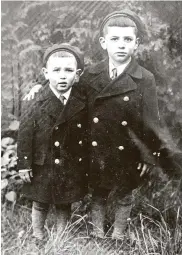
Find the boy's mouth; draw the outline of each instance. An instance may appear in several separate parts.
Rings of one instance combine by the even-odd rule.
[[[66,82],[59,82],[58,85],[66,85],[68,83]]]
[[[116,52],[116,54],[120,56],[124,56],[128,54],[125,52]]]

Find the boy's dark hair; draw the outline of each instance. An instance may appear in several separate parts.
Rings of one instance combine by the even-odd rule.
[[[107,21],[103,27],[102,33],[104,37],[107,33],[107,28],[110,27],[115,27],[113,26],[120,27],[131,27],[135,28],[136,35],[138,38],[138,30],[136,25],[135,22],[128,17],[124,16],[115,16],[117,17],[112,17]]]
[[[146,34],[145,25],[137,14],[130,10],[119,10],[109,14],[105,17],[101,23],[100,28],[100,35],[102,38],[104,32],[108,32],[106,31],[104,31],[106,26],[113,26],[130,27],[135,27],[136,29],[136,36],[140,38],[140,41],[141,43],[146,36]]]

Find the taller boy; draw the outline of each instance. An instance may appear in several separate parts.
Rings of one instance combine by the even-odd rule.
[[[90,185],[93,189],[92,218],[94,229],[94,235],[104,237],[104,226],[106,202],[109,194],[114,191],[116,203],[114,229],[112,236],[113,239],[117,239],[123,236],[127,223],[127,219],[130,215],[132,199],[132,190],[138,186],[140,182],[141,169],[137,170],[139,163],[139,169],[143,159],[134,138],[137,137],[141,141],[148,145],[150,144],[150,148],[156,148],[154,142],[150,140],[150,135],[145,130],[145,126],[151,125],[158,125],[159,118],[155,82],[153,74],[137,64],[134,58],[134,54],[139,45],[140,40],[143,34],[143,24],[136,14],[128,10],[114,12],[105,17],[101,25],[100,32],[100,43],[103,49],[107,51],[108,58],[95,66],[93,66],[85,73],[81,82],[86,89],[89,107],[90,131],[90,168],[89,177]],[[145,171],[148,165],[144,164],[143,169]],[[153,164],[153,161],[147,160],[149,164]]]

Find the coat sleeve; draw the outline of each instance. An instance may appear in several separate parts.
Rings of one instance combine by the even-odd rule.
[[[32,99],[31,101],[23,101],[21,115],[20,119],[20,123],[18,135],[17,150],[17,154],[18,158],[17,163],[18,170],[23,169],[31,169],[32,165],[32,151],[33,131],[33,122],[34,124],[33,117],[33,103]]]
[[[159,113],[157,96],[155,80],[153,75],[152,75],[143,91],[143,114],[142,118],[143,128],[143,144],[142,144],[144,159],[147,163],[160,165],[164,171],[171,177],[178,176],[182,176],[182,151],[179,150],[174,142],[172,137],[166,125],[164,125],[164,121],[160,117]]]
[[[150,142],[149,141],[151,140],[150,133],[147,132],[148,129],[145,127],[155,127],[155,129],[158,129],[160,125],[160,118],[158,106],[158,102],[157,95],[155,79],[153,75],[151,75],[151,76],[146,83],[147,86],[144,86],[143,95],[141,96],[143,96],[142,112],[143,112],[142,116],[144,124],[143,135],[144,141]]]
[[[143,160],[147,163],[155,165],[155,159],[159,154],[159,149],[160,145],[158,140],[157,142],[157,137],[154,132],[155,129],[155,131],[159,129],[160,125],[160,119],[158,105],[156,86],[155,79],[152,73],[146,78],[146,80],[144,83],[142,94],[142,113],[141,118],[142,126],[141,124],[142,130],[142,135],[140,143],[143,142],[141,143],[145,146],[141,146],[141,148],[146,148],[142,150]],[[149,149],[148,153],[146,149],[147,148]]]

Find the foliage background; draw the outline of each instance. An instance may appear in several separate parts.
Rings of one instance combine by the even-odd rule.
[[[45,48],[53,43],[64,42],[68,42],[79,47],[85,54],[85,60],[86,66],[103,58],[104,54],[98,42],[98,37],[99,25],[103,17],[109,13],[118,9],[128,8],[134,11],[140,15],[146,27],[147,35],[137,54],[140,63],[153,72],[156,78],[160,110],[161,114],[165,119],[174,137],[179,143],[182,132],[182,67],[181,63],[182,59],[182,2],[178,1],[90,1],[14,1],[2,1],[2,39],[1,43],[2,51],[2,75],[1,79],[2,85],[2,130],[7,129],[11,121],[18,119],[20,115],[21,99],[23,95],[29,91],[40,72],[42,65],[42,58]]]
[[[166,121],[175,141],[182,147],[182,26],[182,1],[176,1],[47,1],[1,1],[2,10],[1,43],[1,80],[2,120],[1,163],[2,167],[1,172],[2,219],[3,230],[2,235],[4,242],[2,246],[5,254],[34,254],[27,238],[31,227],[30,212],[26,213],[24,207],[24,201],[19,200],[19,204],[16,204],[22,183],[16,171],[16,163],[17,149],[16,138],[22,98],[30,89],[39,75],[42,65],[42,57],[45,50],[51,43],[68,42],[79,47],[85,54],[85,62],[87,66],[106,57],[98,42],[99,24],[107,14],[118,9],[128,8],[139,14],[145,24],[147,34],[136,55],[141,64],[154,73],[156,79],[160,112]],[[155,254],[181,254],[182,226],[181,207],[182,209],[181,194],[179,190],[179,182],[172,183],[159,169],[155,169],[151,182],[139,192],[136,196],[132,219],[138,222],[139,212],[143,212],[150,217],[144,228],[142,216],[139,225],[135,224],[136,228],[136,242],[139,248],[139,252],[131,245],[132,254],[149,254],[149,246]],[[72,252],[66,254],[91,254],[85,252],[89,247],[80,243],[80,253]],[[23,235],[22,228],[26,234],[22,242],[19,234]],[[54,246],[51,254],[59,254]],[[7,213],[14,211],[15,218]],[[19,210],[13,209],[21,204]],[[68,241],[68,246],[76,249],[74,245],[70,246]],[[49,242],[52,246],[54,238]],[[26,239],[25,249],[22,247]],[[9,203],[11,210],[7,210]],[[99,254],[106,254],[106,252],[100,252]],[[120,254],[112,252],[107,254]],[[153,219],[158,220],[153,223]],[[29,218],[29,224],[26,223]],[[60,242],[58,244],[60,250]]]

